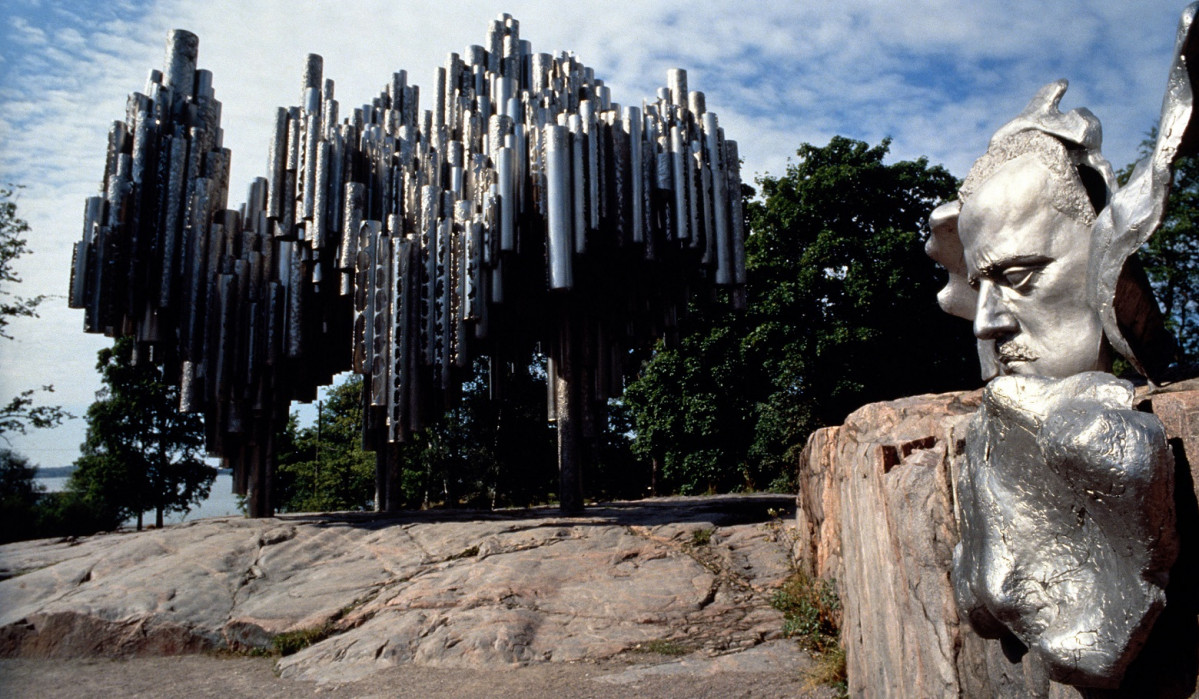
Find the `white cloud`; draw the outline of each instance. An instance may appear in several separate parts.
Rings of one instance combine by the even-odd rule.
[[[299,79],[307,52],[323,54],[326,76],[335,80],[343,114],[376,95],[394,70],[407,69],[410,81],[427,89],[447,53],[483,43],[488,23],[504,9],[521,21],[521,35],[542,52],[572,51],[612,87],[615,100],[630,105],[652,96],[670,67],[687,68],[692,89],[703,90],[730,138],[740,141],[747,182],[760,173],[780,174],[801,142],[823,143],[836,133],[875,142],[890,135],[894,160],[925,156],[961,175],[984,147],[991,131],[1018,112],[1041,84],[1063,76],[1072,79],[1065,107],[1087,105],[1104,121],[1108,155],[1118,167],[1130,161],[1159,107],[1179,5],[1175,0],[1124,3],[1077,0],[951,2],[947,0],[812,2],[726,2],[690,0],[550,2],[546,0],[435,2],[424,0],[357,0],[353,3],[282,0],[124,0],[84,7],[66,2],[15,2],[0,31],[0,181],[23,183],[19,212],[32,223],[31,255],[20,262],[21,294],[64,294],[72,242],[78,238],[83,200],[99,187],[107,126],[123,116],[126,93],[143,89],[149,70],[162,67],[164,38],[169,28],[184,27],[200,35],[199,66],[212,71],[228,147],[233,150],[232,202],[240,202],[249,181],[263,170],[274,109],[299,102]],[[57,398],[82,413],[99,384],[92,367],[97,349],[108,341],[81,333],[81,315],[56,298],[44,306],[41,320],[13,323],[18,341],[0,344],[0,397],[46,382],[57,385]],[[16,444],[46,466],[70,462],[72,453],[52,451],[79,442],[79,427],[56,443],[51,433]]]

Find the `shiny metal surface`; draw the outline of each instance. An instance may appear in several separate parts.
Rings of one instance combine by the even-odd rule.
[[[960,188],[959,199],[934,210],[926,252],[949,270],[949,283],[937,297],[944,311],[973,320],[983,380],[992,379],[967,433],[965,460],[955,481],[961,539],[954,552],[953,582],[959,613],[984,637],[1001,639],[1010,660],[1026,652],[1053,680],[1085,688],[1115,688],[1144,644],[1166,602],[1165,590],[1179,547],[1175,521],[1173,457],[1160,419],[1132,409],[1132,386],[1106,373],[1116,352],[1151,379],[1170,361],[1161,318],[1146,281],[1130,258],[1161,224],[1176,159],[1191,149],[1192,95],[1190,32],[1197,4],[1184,10],[1154,150],[1121,188],[1100,151],[1100,122],[1085,108],[1063,113],[1057,108],[1067,86],[1064,79],[1044,86],[1017,117],[998,130]]]
[[[187,387],[187,408],[206,413],[209,450],[238,471],[235,481],[250,490],[253,514],[268,514],[271,439],[291,400],[310,400],[336,373],[352,368],[367,379],[364,443],[375,447],[403,439],[429,412],[453,401],[476,360],[489,353],[508,361],[541,345],[565,352],[555,326],[567,319],[580,328],[572,342],[603,338],[600,349],[576,353],[577,376],[598,377],[604,391],[617,390],[624,370],[612,359],[653,338],[693,293],[706,294],[714,279],[744,291],[743,239],[739,187],[738,162],[730,160],[703,93],[688,91],[685,71],[673,70],[662,98],[641,109],[613,104],[608,87],[572,53],[534,53],[514,18],[505,14],[489,25],[485,44],[446,58],[424,110],[404,71],[393,73],[377,97],[355,109],[341,109],[319,55],[307,56],[296,106],[276,110],[266,172],[237,210],[226,209],[230,152],[221,146],[220,110],[210,72],[197,68],[198,40],[188,32],[173,32],[168,42],[165,73],[153,72],[145,93],[131,95],[126,116],[110,133],[102,196],[90,204],[73,264],[70,303],[83,308],[86,331],[136,335]],[[589,420],[592,410],[562,408]]]
[[[967,437],[966,458],[957,482],[962,540],[954,551],[953,582],[959,612],[984,638],[1014,637],[1047,667],[1053,680],[1085,687],[1116,687],[1130,661],[1134,658],[1166,600],[1164,590],[1177,552],[1173,500],[1173,458],[1159,419],[1132,409],[1132,386],[1106,373],[1089,372],[1062,379],[1027,376],[1003,376],[989,383]]]

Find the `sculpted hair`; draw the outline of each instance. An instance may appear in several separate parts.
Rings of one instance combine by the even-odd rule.
[[[1027,130],[1018,132],[995,143],[975,162],[959,190],[959,198],[964,203],[988,179],[1005,164],[1025,155],[1031,155],[1048,168],[1052,175],[1055,186],[1047,193],[1055,209],[1089,227],[1093,224],[1096,218],[1096,208],[1093,204],[1071,153],[1059,139],[1041,131]]]

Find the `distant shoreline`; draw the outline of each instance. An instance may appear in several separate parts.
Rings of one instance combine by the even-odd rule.
[[[58,478],[71,476],[75,470],[75,466],[64,466],[60,467],[37,467],[35,475],[36,478]]]
[[[35,478],[63,478],[71,476],[77,467],[72,466],[50,467],[36,467]],[[230,474],[232,469],[216,469],[218,474]]]

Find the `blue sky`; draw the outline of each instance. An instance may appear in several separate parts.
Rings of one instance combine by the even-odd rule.
[[[1065,76],[1072,82],[1062,107],[1088,106],[1104,123],[1104,151],[1117,169],[1134,160],[1143,135],[1156,121],[1182,3],[1168,0],[916,1],[717,2],[704,0],[447,2],[372,0],[338,3],[322,0],[74,0],[6,0],[0,10],[0,181],[22,184],[18,211],[31,225],[31,254],[18,263],[21,295],[53,294],[37,320],[13,322],[14,341],[0,341],[0,400],[26,388],[54,383],[54,400],[82,416],[99,386],[94,356],[109,340],[82,334],[82,312],[64,308],[71,244],[79,237],[84,199],[99,190],[107,126],[123,116],[126,94],[143,89],[150,69],[162,69],[165,32],[177,26],[200,36],[199,66],[213,71],[227,147],[234,151],[230,202],[240,202],[250,181],[264,169],[275,107],[299,104],[301,73],[306,53],[320,53],[344,110],[372,99],[396,70],[407,69],[410,81],[426,88],[447,54],[484,41],[488,21],[506,11],[521,21],[521,36],[542,52],[572,51],[611,87],[615,101],[635,105],[665,84],[667,68],[686,68],[691,89],[702,90],[744,158],[743,175],[781,174],[801,143],[825,144],[836,133],[875,143],[890,136],[892,160],[926,157],[962,177],[996,128],[1016,114],[1042,84]],[[61,428],[12,439],[12,446],[43,466],[67,465],[76,458],[85,427],[77,420]]]

